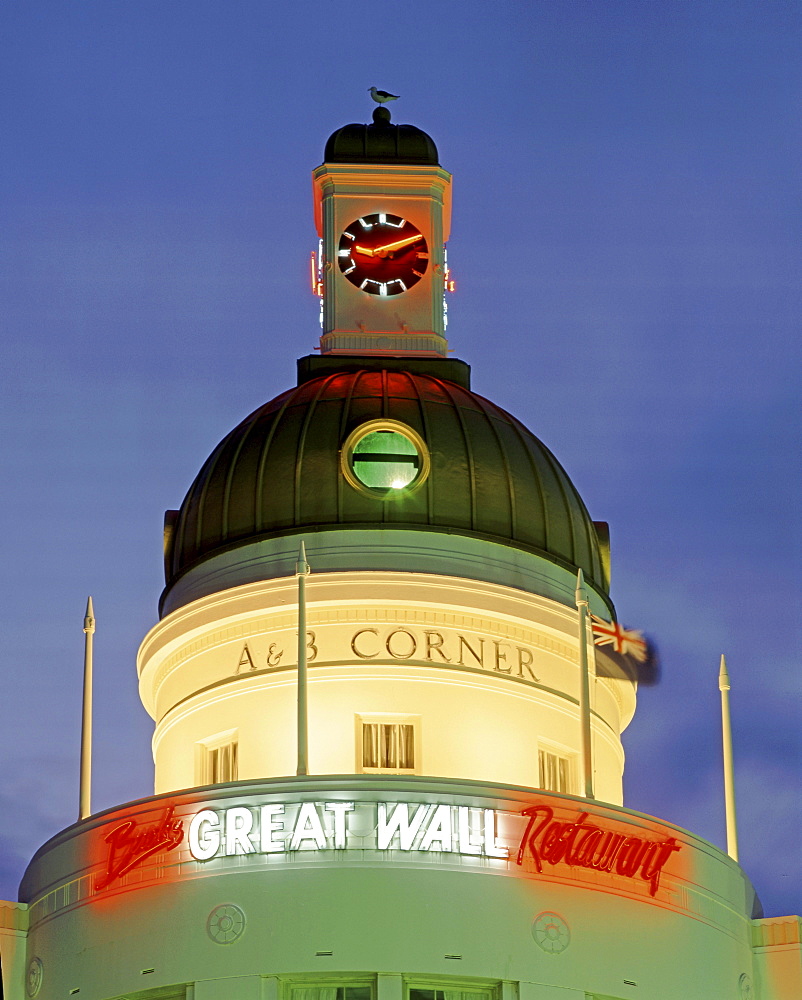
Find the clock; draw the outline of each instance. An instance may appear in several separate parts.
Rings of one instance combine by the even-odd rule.
[[[369,294],[387,296],[400,294],[412,287],[425,275],[429,261],[429,250],[424,236],[412,223],[397,216],[386,213],[376,213],[359,218],[343,231],[338,246],[338,261],[341,272],[352,284]]]

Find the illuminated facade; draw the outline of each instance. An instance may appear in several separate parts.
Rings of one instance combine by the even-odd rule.
[[[298,361],[298,385],[258,409],[216,447],[178,510],[165,517],[165,574],[160,621],[144,639],[138,658],[141,699],[154,720],[155,795],[79,822],[45,844],[29,864],[17,903],[0,903],[0,948],[6,999],[186,998],[190,1000],[667,1000],[798,1000],[802,987],[798,917],[762,919],[747,876],[729,856],[693,834],[623,807],[621,734],[635,713],[636,677],[600,645],[591,664],[590,704],[593,798],[585,795],[576,579],[582,569],[591,614],[612,623],[606,526],[593,520],[556,458],[514,417],[471,391],[469,366],[448,356],[443,297],[450,284],[444,249],[450,222],[450,179],[429,136],[376,110],[373,125],[350,125],[334,133],[313,176],[320,249],[312,278],[322,300],[321,354]],[[299,660],[307,664],[308,771],[299,767]],[[305,580],[305,625],[298,643],[300,542],[313,572]]]

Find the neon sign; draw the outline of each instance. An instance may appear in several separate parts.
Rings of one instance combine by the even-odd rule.
[[[555,821],[552,808],[542,804],[522,810],[522,815],[530,818],[520,843],[516,863],[522,866],[527,848],[534,861],[538,873],[542,873],[544,863],[554,866],[560,864],[616,873],[628,878],[640,878],[649,883],[650,893],[653,897],[657,892],[661,872],[672,853],[682,849],[673,837],[661,841],[629,836],[586,822],[589,813],[580,812],[574,821],[564,822]]]
[[[185,805],[179,818],[174,804],[166,808],[160,820],[143,825],[130,817],[112,828],[103,840],[109,847],[105,870],[94,886],[100,891],[157,852],[167,853],[185,842],[187,855],[201,864],[244,855],[274,857],[342,850],[461,855],[498,860],[507,872],[516,865],[529,874],[543,874],[546,866],[596,870],[646,884],[652,897],[658,892],[661,875],[671,856],[683,847],[674,837],[644,837],[622,832],[587,811],[575,812],[570,819],[555,818],[555,808],[541,801],[516,813],[476,806],[439,803],[329,800],[325,801],[283,802],[248,799],[242,804],[219,808]]]
[[[309,850],[364,848],[364,836],[357,839],[347,820],[355,812],[360,822],[351,825],[363,828],[369,811],[371,840],[375,826],[375,849],[382,851],[396,849],[401,851],[448,852],[507,859],[509,851],[496,843],[496,810],[441,804],[377,803],[373,814],[373,803],[332,801],[323,803],[309,802],[294,804],[271,803],[257,807],[237,806],[222,810],[204,809],[194,815],[189,823],[188,842],[190,854],[198,861],[239,854],[272,854]]]
[[[184,837],[182,822],[174,818],[175,807],[170,805],[161,820],[154,824],[139,826],[134,819],[128,819],[111,830],[105,837],[105,842],[109,844],[106,872],[96,881],[96,889],[103,889],[116,879],[121,877],[148,857],[158,851],[167,851],[179,845]]]

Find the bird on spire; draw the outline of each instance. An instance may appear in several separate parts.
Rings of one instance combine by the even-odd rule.
[[[393,95],[388,92],[382,90],[378,90],[374,85],[368,89],[373,99],[377,104],[383,104],[393,100],[399,99],[399,95]]]

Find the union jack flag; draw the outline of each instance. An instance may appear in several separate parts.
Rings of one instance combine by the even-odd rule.
[[[618,622],[608,622],[591,614],[594,642],[596,646],[612,645],[615,652],[624,655],[630,655],[641,663],[645,663],[649,655],[648,642],[640,631],[624,629]]]

